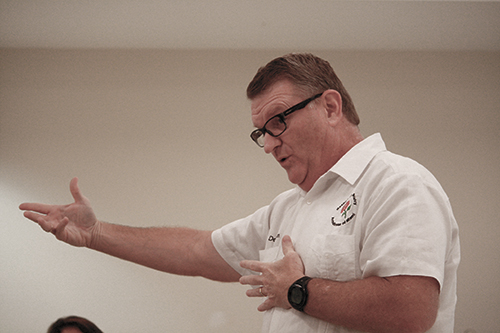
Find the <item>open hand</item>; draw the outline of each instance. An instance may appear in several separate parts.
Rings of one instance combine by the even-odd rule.
[[[267,298],[258,308],[259,311],[265,311],[275,307],[279,307],[287,309],[291,308],[287,296],[289,287],[298,279],[304,276],[304,266],[299,254],[295,252],[291,238],[285,235],[282,240],[282,246],[284,258],[278,261],[270,263],[251,260],[241,261],[240,266],[256,272],[260,272],[260,275],[249,275],[240,277],[240,283],[246,285],[259,285],[263,287],[251,289],[246,292],[247,296],[252,297],[262,297],[266,296]]]
[[[70,191],[75,201],[74,203],[67,205],[50,205],[38,203],[24,203],[19,206],[20,209],[25,211],[23,216],[39,224],[44,231],[53,233],[58,239],[74,246],[90,246],[92,239],[92,233],[98,226],[98,222],[88,199],[81,194],[78,185],[78,178],[73,178],[70,183]]]

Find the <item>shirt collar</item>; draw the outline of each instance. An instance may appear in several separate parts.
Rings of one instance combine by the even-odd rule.
[[[353,185],[357,180],[370,162],[374,157],[378,153],[387,149],[380,133],[376,133],[363,140],[348,151],[327,173],[333,173],[345,179],[349,184]]]

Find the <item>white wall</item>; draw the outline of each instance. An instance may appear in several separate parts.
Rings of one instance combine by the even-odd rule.
[[[82,191],[90,199],[99,218],[116,223],[139,226],[176,225],[212,229],[251,213],[282,191],[291,187],[283,170],[251,142],[248,136],[252,129],[245,89],[258,67],[289,51],[248,51],[58,50],[22,50],[2,49],[0,57],[0,332],[42,332],[57,318],[72,314],[86,316],[107,332],[260,332],[261,315],[256,311],[258,301],[246,298],[243,286],[168,275],[84,249],[74,248],[59,242],[23,217],[17,206],[22,202],[68,203],[72,200],[68,188],[70,178],[78,175]],[[500,52],[345,52],[319,51],[315,53],[329,60],[349,90],[361,116],[361,128],[364,136],[381,131],[389,149],[417,160],[429,168],[441,182],[451,199],[460,228],[462,255],[459,277],[456,333],[471,328],[479,332],[498,332],[500,325],[499,249],[498,245],[500,209],[496,202],[499,198]]]

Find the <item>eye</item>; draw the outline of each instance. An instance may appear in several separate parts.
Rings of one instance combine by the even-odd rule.
[[[269,120],[266,126],[266,129],[272,132],[278,130],[278,131],[282,129],[284,124],[284,120],[282,115],[277,115]]]

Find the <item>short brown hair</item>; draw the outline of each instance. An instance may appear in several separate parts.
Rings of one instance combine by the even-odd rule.
[[[355,125],[359,124],[360,120],[350,96],[340,80],[335,73],[333,69],[327,61],[308,53],[291,53],[275,59],[259,69],[247,88],[247,98],[253,99],[277,82],[281,80],[290,80],[298,89],[311,96],[329,89],[334,89],[341,95],[343,107],[342,111],[344,115],[349,121]]]

